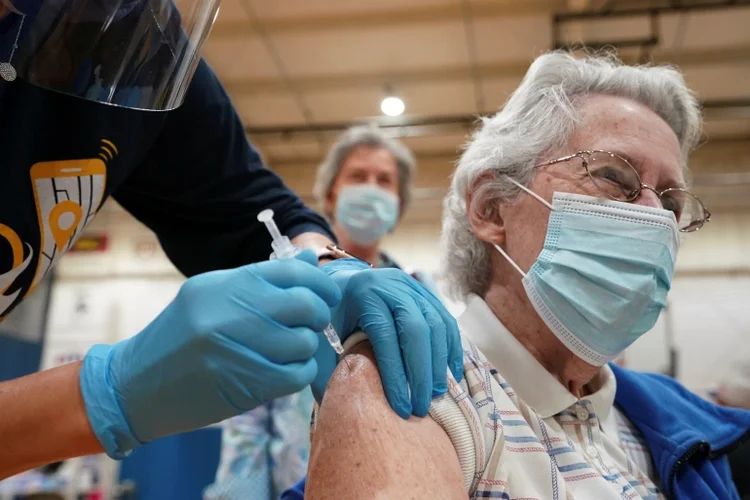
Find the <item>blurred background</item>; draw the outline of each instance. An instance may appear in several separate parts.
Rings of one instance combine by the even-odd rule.
[[[625,362],[630,367],[669,373],[694,390],[706,391],[740,347],[750,345],[750,318],[746,309],[750,294],[750,2],[739,0],[407,0],[223,0],[219,16],[203,53],[234,100],[252,143],[259,149],[267,165],[313,207],[312,188],[316,167],[339,133],[354,123],[374,122],[415,151],[419,164],[414,202],[396,232],[387,238],[383,248],[404,266],[418,266],[440,281],[437,271],[442,203],[454,164],[478,116],[494,113],[519,83],[532,59],[546,50],[570,45],[614,48],[627,63],[669,63],[678,65],[702,102],[705,115],[704,144],[690,158],[694,190],[714,215],[710,224],[684,241],[669,309],[654,329],[626,353]],[[0,369],[3,379],[82,358],[92,343],[117,341],[139,331],[172,299],[183,279],[164,256],[154,236],[113,202],[107,202],[72,252],[63,259],[54,276],[0,326]],[[138,498],[199,498],[190,493],[145,488],[141,479]],[[97,472],[115,482],[116,472]],[[166,467],[157,475],[170,477]],[[448,304],[457,313],[461,304]]]

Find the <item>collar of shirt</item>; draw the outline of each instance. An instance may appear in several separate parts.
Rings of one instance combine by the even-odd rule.
[[[478,348],[505,379],[521,399],[538,413],[541,418],[549,418],[568,408],[579,400],[547,371],[500,321],[481,297],[471,294],[467,300],[467,307],[457,320],[462,331]],[[595,391],[584,398],[590,401],[600,421],[606,420],[614,404],[616,381],[610,368],[605,365],[589,385]]]

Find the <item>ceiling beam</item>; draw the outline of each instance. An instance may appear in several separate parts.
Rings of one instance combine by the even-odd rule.
[[[407,116],[395,118],[387,117],[380,117],[364,118],[360,120],[353,120],[348,122],[326,123],[307,125],[274,126],[270,127],[246,127],[246,133],[257,139],[262,139],[266,137],[279,137],[283,139],[311,133],[337,134],[357,123],[375,123],[384,131],[391,131],[400,137],[408,136],[411,129],[417,127],[433,127],[464,128],[468,128],[477,122],[477,116],[469,114],[467,115],[430,116]]]
[[[750,5],[750,0],[725,0],[720,2],[712,1],[708,1],[686,4],[677,4],[636,8],[632,8],[563,12],[555,14],[554,21],[559,22],[587,20],[599,20],[608,18],[648,16],[662,14],[679,13],[725,9],[740,8]]]
[[[313,32],[318,31],[339,30],[343,27],[358,29],[434,23],[439,22],[454,22],[462,17],[462,6],[459,2],[421,7],[407,6],[387,10],[383,9],[370,11],[334,13],[319,15],[314,14],[294,17],[266,18],[262,19],[264,27],[272,34]],[[472,11],[476,19],[533,15],[550,15],[559,10],[566,3],[562,0],[474,0],[472,4]],[[258,35],[257,28],[247,21],[218,21],[212,29],[211,38],[217,38]]]
[[[277,157],[272,154],[264,154],[268,164],[272,170],[283,172],[287,168],[298,168],[303,167],[316,168],[321,159],[321,155],[302,155]],[[750,140],[750,136],[746,135],[737,135],[714,138],[699,149],[704,154],[717,154],[713,151],[723,149],[747,145]],[[420,163],[443,161],[450,163],[454,162],[460,155],[460,151],[454,146],[428,151],[414,151]],[[263,150],[264,144],[254,140],[254,145]],[[708,184],[707,179],[700,182],[703,184]],[[712,182],[711,185],[717,185],[717,182]]]
[[[384,81],[394,85],[414,83],[460,81],[472,78],[472,69],[466,65],[459,65],[428,69],[418,68],[397,72],[358,74],[346,74],[315,76],[294,76],[294,83],[301,92],[358,87],[374,87],[381,89]],[[698,49],[690,51],[673,52],[655,49],[653,55],[653,63],[669,63],[684,67],[720,64],[733,64],[750,65],[750,45],[732,46],[734,47]],[[285,93],[288,89],[281,79],[265,79],[230,80],[222,82],[232,96],[251,94]],[[514,78],[520,81],[531,63],[530,59],[514,61],[478,64],[476,68],[477,73],[482,79],[505,78]],[[624,63],[633,64],[639,62],[635,55],[623,55]]]
[[[369,123],[377,124],[380,129],[398,138],[428,135],[439,135],[439,133],[467,131],[479,123],[478,115],[472,114],[461,115],[384,117],[373,117],[343,122],[257,127],[249,126],[245,128],[246,133],[256,140],[274,139],[285,140],[304,135],[336,135],[350,127],[356,124]],[[750,97],[743,99],[721,100],[708,100],[701,102],[705,119],[719,120],[724,118],[724,113],[729,113],[729,119],[750,117],[738,113],[750,110]],[[485,111],[479,115],[489,115],[495,112]],[[424,133],[413,133],[422,129]]]

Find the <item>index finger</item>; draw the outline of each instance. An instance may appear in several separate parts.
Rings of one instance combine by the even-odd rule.
[[[341,299],[341,289],[328,274],[309,262],[297,259],[285,259],[264,262],[247,266],[248,270],[269,283],[279,288],[285,289],[297,287],[307,288],[317,295],[330,307],[335,306]]]
[[[463,375],[463,349],[461,339],[460,331],[456,320],[441,301],[428,289],[415,279],[410,277],[414,282],[414,286],[418,289],[420,296],[426,300],[435,310],[442,320],[445,327],[445,338],[447,342],[448,361],[448,365],[456,381],[461,382]],[[430,332],[434,335],[437,332]]]
[[[391,310],[381,298],[377,296],[368,297],[368,305],[367,320],[365,324],[360,325],[368,337],[373,348],[383,383],[383,388],[389,403],[396,413],[404,419],[408,418],[412,413],[412,405],[407,389],[407,379],[401,352],[401,347],[396,327]]]

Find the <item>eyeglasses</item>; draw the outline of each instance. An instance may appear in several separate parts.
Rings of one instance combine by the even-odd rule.
[[[593,151],[583,151],[537,165],[535,168],[567,161],[576,158],[580,158],[587,173],[596,188],[609,199],[626,202],[632,202],[636,200],[644,188],[650,190],[658,196],[664,209],[674,212],[680,232],[692,232],[699,229],[710,220],[711,215],[699,198],[685,189],[679,188],[670,188],[660,191],[643,183],[637,171],[627,160],[616,154],[604,151],[595,150]]]

